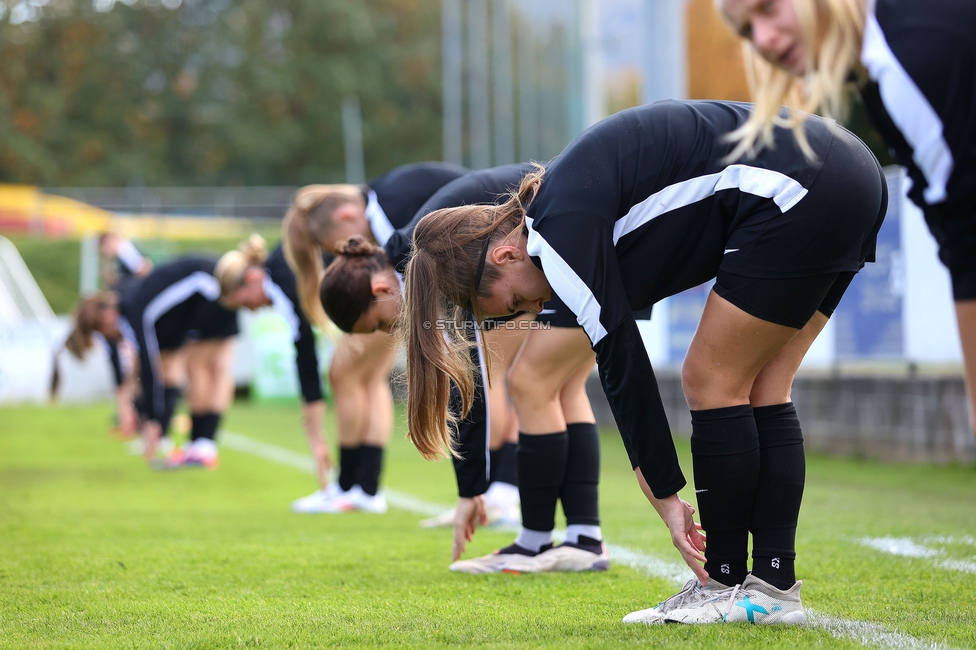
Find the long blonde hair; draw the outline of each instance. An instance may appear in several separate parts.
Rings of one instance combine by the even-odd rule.
[[[841,121],[847,117],[847,84],[853,71],[861,75],[860,54],[866,17],[866,0],[783,0],[792,2],[807,50],[807,74],[802,78],[793,77],[785,70],[766,61],[755,49],[750,40],[743,41],[743,57],[747,79],[755,106],[747,122],[729,135],[729,139],[737,144],[728,158],[732,160],[756,155],[762,148],[773,146],[773,126],[791,127],[802,151],[810,159],[815,157],[804,133],[804,122],[810,113],[820,112],[826,116]],[[783,104],[788,108],[788,118],[778,115]],[[722,0],[715,0],[718,11],[728,21],[722,9]]]
[[[412,253],[405,272],[405,301],[403,330],[406,340],[409,438],[425,458],[430,459],[455,454],[453,437],[457,422],[469,413],[474,398],[475,372],[470,355],[471,345],[465,335],[465,309],[480,317],[474,297],[486,295],[500,273],[493,264],[485,263],[480,280],[476,283],[477,270],[491,242],[500,242],[511,236],[521,236],[524,230],[526,210],[541,186],[544,170],[538,166],[536,170],[524,177],[519,188],[502,205],[470,205],[434,211],[419,221],[414,231]],[[450,382],[458,387],[461,399],[460,412],[449,413]]]
[[[299,302],[309,322],[324,328],[329,322],[319,299],[319,285],[324,269],[321,256],[322,250],[319,243],[333,231],[333,215],[338,208],[348,203],[363,202],[361,189],[353,185],[338,184],[334,185],[311,185],[300,188],[296,193],[282,224],[282,243],[286,259],[296,277]]]
[[[214,275],[220,286],[220,292],[221,298],[225,298],[244,285],[246,272],[250,268],[256,266],[263,266],[267,256],[265,240],[259,235],[255,233],[239,245],[237,250],[233,250],[226,253],[220,258],[215,268]]]

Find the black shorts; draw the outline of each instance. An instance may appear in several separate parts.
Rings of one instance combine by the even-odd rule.
[[[976,299],[976,214],[948,217],[937,207],[928,207],[924,212],[927,225],[939,245],[939,258],[948,269],[952,280],[953,297],[957,301]]]
[[[543,312],[536,316],[536,322],[547,324],[548,327],[571,328],[580,328],[576,315],[567,307],[559,297],[554,294],[551,300],[545,303],[545,308]],[[650,320],[651,317],[652,307],[648,307],[634,312],[634,316],[636,320]]]
[[[842,130],[835,136],[818,176],[804,198],[786,213],[767,219],[763,215],[749,216],[733,226],[716,279],[715,292],[746,312],[770,322],[801,329],[817,311],[831,315],[856,274],[865,263],[874,261],[877,236],[887,211],[887,185],[881,168],[869,150],[852,135]]]
[[[849,272],[828,274],[799,278],[750,278],[720,271],[714,287],[716,293],[744,311],[760,319],[801,330],[817,310],[830,318],[856,274]]]
[[[220,339],[235,337],[239,332],[237,312],[225,308],[217,302],[204,301],[195,310],[186,328],[184,342]]]
[[[151,335],[155,336],[157,349],[161,352],[176,350],[182,346],[186,337],[187,327],[186,323],[182,322],[181,316],[180,312],[172,311],[161,316],[155,323]],[[140,326],[144,326],[140,318]],[[151,334],[145,331],[144,334]]]
[[[731,223],[719,271],[754,278],[794,278],[859,271],[865,263],[874,261],[878,233],[887,211],[887,184],[881,167],[869,149],[852,134],[838,127],[819,173],[803,198],[783,214],[774,202],[757,200],[759,207],[742,205]],[[751,201],[751,197],[743,197],[742,203]]]

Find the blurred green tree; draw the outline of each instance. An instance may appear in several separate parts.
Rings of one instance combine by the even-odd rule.
[[[342,98],[357,95],[362,109],[367,174],[376,175],[396,165],[441,156],[440,3],[423,0],[251,0],[18,0],[5,2],[10,9],[0,22],[0,171],[0,182],[32,183],[46,186],[203,185],[292,185],[345,179],[341,115]]]

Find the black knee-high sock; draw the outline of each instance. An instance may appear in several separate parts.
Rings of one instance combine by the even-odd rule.
[[[378,493],[379,478],[382,470],[382,463],[384,448],[370,445],[362,445],[359,449],[359,456],[358,471],[355,482],[359,484],[367,495],[374,496]]]
[[[193,441],[203,438],[211,440],[215,439],[216,434],[221,417],[219,413],[209,412],[211,413],[191,414],[191,427],[190,440]]]
[[[340,487],[343,491],[347,491],[355,485],[359,468],[359,454],[361,447],[357,446],[350,447],[340,446],[340,469],[338,481]]]
[[[597,426],[593,423],[573,423],[567,425],[568,441],[568,448],[565,477],[559,494],[568,525],[584,525],[599,526],[598,488],[600,469],[600,446]]]
[[[760,452],[759,485],[754,503],[750,528],[753,536],[753,575],[780,589],[789,589],[795,582],[795,536],[805,479],[805,460],[801,428],[794,405],[791,403],[755,408],[754,413],[759,436]]]
[[[696,411],[691,411],[693,432],[691,442],[696,493],[700,522],[707,535],[705,568],[710,577],[725,585],[741,584],[747,575],[748,535],[758,481],[760,457],[758,435],[751,405],[738,406]]]
[[[539,435],[528,435],[520,433],[518,451],[519,492],[520,494],[523,528],[536,531],[551,531],[555,526],[555,515],[556,505],[566,472],[568,445],[568,434],[564,431],[556,433]]]
[[[164,437],[168,434],[170,423],[182,393],[180,388],[172,386],[165,386],[163,393],[163,411],[159,419],[160,426]]]
[[[496,482],[505,483],[517,486],[518,482],[517,463],[518,465],[517,455],[518,445],[513,443],[506,442],[498,449],[490,452],[490,460],[491,464],[490,473],[490,483]]]

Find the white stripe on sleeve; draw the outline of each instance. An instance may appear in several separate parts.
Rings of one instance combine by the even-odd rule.
[[[288,297],[285,293],[267,274],[264,280],[263,287],[266,296],[272,300],[272,309],[284,319],[288,325],[290,329],[293,341],[298,341],[300,337],[300,321],[293,302]]]
[[[395,229],[379,203],[376,195],[373,190],[369,190],[366,210],[365,215],[375,239],[380,247],[384,247],[395,231]]]
[[[630,208],[627,214],[614,224],[614,245],[618,243],[621,238],[662,215],[705,199],[722,190],[737,189],[743,192],[772,199],[784,214],[807,195],[807,190],[796,180],[777,171],[735,163],[716,173],[692,178],[666,187]]]
[[[944,138],[944,125],[935,110],[892,52],[872,10],[867,18],[861,55],[861,59],[868,71],[870,78],[878,84],[882,101],[892,120],[913,150],[912,158],[929,184],[922,194],[929,204],[941,203],[947,198],[946,187],[954,165],[953,156]]]
[[[594,346],[608,333],[600,321],[601,306],[591,290],[572,268],[533,227],[533,219],[526,217],[528,232],[527,250],[530,256],[540,257],[547,280],[554,291],[573,312],[577,316],[577,320],[587,334]]]

